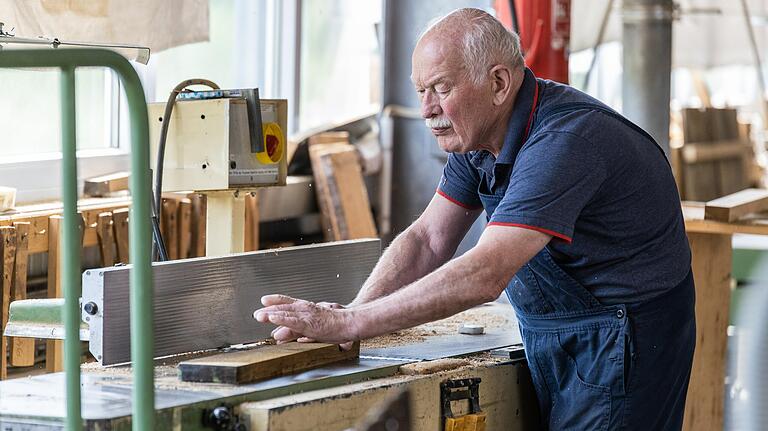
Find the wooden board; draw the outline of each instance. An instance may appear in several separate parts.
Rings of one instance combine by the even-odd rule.
[[[341,144],[314,144],[309,149],[315,181],[318,204],[321,210],[325,239],[334,241],[351,239],[374,238],[378,236],[370,207],[367,191],[364,183],[358,155],[353,146]]]
[[[17,239],[15,260],[14,275],[11,296],[14,301],[27,299],[28,254],[28,245],[30,224],[26,222],[19,222],[14,224]],[[11,352],[10,359],[11,366],[33,366],[35,359],[35,348],[34,339],[26,338],[17,338],[15,337],[10,339]]]
[[[63,298],[63,292],[61,282],[61,238],[63,223],[63,216],[59,215],[54,215],[49,218],[48,231],[48,263],[47,298]],[[54,372],[63,371],[63,342],[60,340],[46,340],[46,368],[48,372]]]
[[[123,209],[118,209],[112,212],[114,235],[117,252],[117,261],[121,263],[128,264],[130,259],[129,258],[129,208],[121,208]]]
[[[4,329],[8,321],[9,307],[11,296],[11,287],[13,280],[14,264],[16,249],[16,229],[13,227],[0,227],[0,258],[2,262],[0,278],[0,329]],[[0,380],[7,379],[7,341],[6,337],[0,335]]]
[[[726,364],[727,332],[730,297],[730,278],[732,253],[731,248],[731,235],[695,233],[689,231],[688,236],[692,252],[692,266],[696,288],[696,346],[686,404],[683,429],[692,431],[697,430],[722,430],[725,396],[724,384]]]
[[[182,381],[197,382],[210,382],[236,384],[243,384],[302,371],[333,363],[356,358],[359,356],[359,343],[355,343],[352,349],[345,351],[341,350],[338,345],[321,343],[302,343],[292,342],[284,344],[263,346],[251,350],[223,353],[179,363],[179,368]]]
[[[741,191],[707,202],[705,208],[705,219],[715,220],[729,222],[734,221],[748,214],[768,210],[768,190],[762,189],[746,189]]]
[[[127,191],[129,187],[129,172],[119,172],[115,173],[91,178],[84,180],[84,187],[83,192],[86,196],[99,197],[108,196],[116,192]]]
[[[108,212],[99,214],[97,224],[97,234],[101,259],[101,267],[113,266],[115,263],[115,246],[112,213]]]
[[[162,203],[161,230],[168,255],[169,260],[175,260],[179,258],[178,249],[178,201],[175,199],[167,198],[163,198]]]
[[[192,207],[191,200],[188,198],[184,198],[179,200],[177,212],[178,212],[178,258],[182,259],[190,257],[191,240]]]
[[[197,193],[189,195],[192,204],[191,233],[191,257],[201,257],[205,256],[206,230],[206,223],[207,201],[205,195]]]

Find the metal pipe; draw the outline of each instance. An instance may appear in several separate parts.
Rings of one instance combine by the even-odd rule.
[[[624,115],[648,132],[669,155],[669,131],[672,34],[673,0],[623,0],[623,65],[622,102]]]
[[[62,193],[64,222],[63,229],[63,261],[62,282],[65,300],[64,311],[64,322],[65,334],[75,334],[75,336],[66,336],[64,343],[64,364],[66,388],[66,407],[67,415],[65,425],[67,430],[79,430],[83,428],[81,410],[80,385],[80,376],[79,299],[81,294],[80,261],[81,248],[77,208],[77,182],[76,139],[75,70],[73,66],[61,67],[60,87],[62,150]]]
[[[154,318],[152,304],[153,289],[151,271],[150,193],[148,116],[146,102],[139,77],[129,62],[118,54],[107,50],[74,48],[65,50],[7,50],[0,54],[0,68],[16,68],[45,67],[71,69],[78,67],[106,67],[115,71],[123,83],[127,99],[131,123],[131,168],[130,187],[133,200],[130,221],[130,257],[132,264],[130,280],[131,334],[131,350],[134,369],[133,408],[132,430],[140,431],[154,429],[154,414],[153,351],[154,342],[153,327]],[[65,218],[65,240],[79,238],[79,234],[66,234],[71,229],[77,229],[72,217]],[[76,429],[82,429],[82,419],[79,411],[68,411],[67,423],[80,424]],[[70,295],[74,286],[80,286],[79,268],[73,267],[71,260],[65,260],[65,271],[74,271],[78,274],[77,281],[69,284]],[[78,366],[73,369],[67,369],[68,381],[76,376],[79,381],[79,354],[77,358],[65,358],[65,364],[77,360]],[[72,343],[70,339],[78,340],[78,331],[66,331],[65,346]],[[73,108],[70,103],[65,106],[61,115]],[[79,243],[76,253],[65,253],[80,256]],[[74,135],[74,128],[67,134],[71,139]],[[75,350],[64,350],[69,354]],[[77,181],[73,176],[69,180]]]

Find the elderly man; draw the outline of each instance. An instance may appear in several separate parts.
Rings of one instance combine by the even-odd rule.
[[[393,241],[354,301],[347,306],[316,304],[279,295],[264,296],[264,307],[254,313],[258,321],[279,325],[272,335],[279,341],[311,339],[339,343],[359,340],[446,317],[506,293],[516,312],[545,427],[558,430],[617,429],[667,430],[680,429],[695,342],[694,293],[689,251],[676,187],[664,153],[647,133],[598,101],[570,87],[537,78],[524,65],[517,37],[481,9],[462,9],[449,14],[428,29],[418,42],[412,57],[412,79],[422,105],[422,114],[441,148],[450,154],[436,193],[422,215]],[[450,261],[463,235],[484,208],[489,221],[476,247]]]

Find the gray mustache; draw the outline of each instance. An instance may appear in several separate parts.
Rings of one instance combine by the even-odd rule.
[[[451,121],[446,118],[438,117],[429,118],[425,119],[426,127],[431,128],[448,128],[452,126]]]

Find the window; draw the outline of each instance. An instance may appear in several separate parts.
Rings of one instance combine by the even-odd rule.
[[[377,35],[377,24],[381,21],[382,5],[381,0],[303,0],[302,5],[300,98],[299,105],[299,125],[302,130],[347,119],[377,110],[380,104],[380,48]]]

